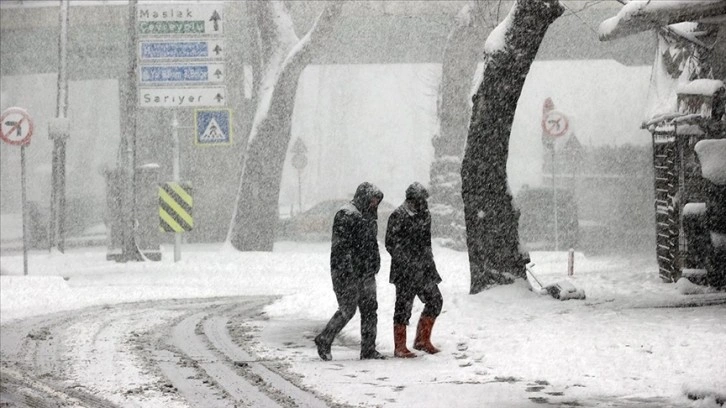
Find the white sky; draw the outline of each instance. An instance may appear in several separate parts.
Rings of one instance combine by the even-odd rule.
[[[562,301],[532,292],[524,281],[470,295],[467,254],[434,246],[435,258],[443,280],[444,309],[434,328],[432,340],[443,352],[410,360],[358,361],[359,319],[356,315],[332,347],[333,362],[320,362],[311,340],[337,308],[329,277],[329,243],[301,243],[277,242],[274,252],[238,252],[214,246],[183,246],[181,262],[173,263],[173,247],[164,247],[162,262],[124,264],[105,261],[105,247],[68,251],[65,255],[43,251],[29,253],[29,277],[22,276],[22,255],[3,255],[0,282],[0,317],[3,324],[18,318],[97,305],[158,299],[251,295],[282,295],[281,299],[265,309],[268,320],[248,323],[259,328],[260,344],[256,352],[263,358],[283,360],[307,385],[344,403],[363,406],[411,407],[459,406],[538,407],[528,398],[542,396],[555,403],[578,400],[585,406],[656,406],[716,408],[713,396],[726,397],[726,365],[719,350],[726,350],[726,306],[662,307],[725,298],[723,293],[685,295],[688,285],[661,283],[653,257],[631,259],[576,256],[573,284],[587,293],[587,299]],[[390,258],[384,251],[378,281],[379,321],[378,349],[392,356],[392,315],[395,289],[387,282]],[[546,284],[566,279],[566,253],[531,253],[539,280]],[[165,402],[119,391],[109,397],[122,405],[161,406]],[[88,389],[104,389],[103,376],[83,376],[83,370],[71,370]],[[712,396],[709,400],[689,401],[684,393],[698,391]],[[524,391],[537,380],[549,383],[541,394]],[[417,299],[408,338],[413,339],[416,319],[422,308]],[[130,379],[140,386],[157,380],[146,375]],[[496,379],[509,377],[518,381],[505,383]],[[130,367],[128,373],[144,372]],[[543,392],[564,393],[560,397]]]

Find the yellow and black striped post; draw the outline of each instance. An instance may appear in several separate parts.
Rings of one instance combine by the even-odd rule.
[[[192,209],[193,205],[192,192],[191,186],[174,182],[167,182],[159,186],[159,205],[160,229],[165,232],[176,232],[191,231],[193,227]]]

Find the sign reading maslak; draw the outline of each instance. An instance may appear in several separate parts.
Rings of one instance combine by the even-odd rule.
[[[137,32],[139,37],[138,56],[138,105],[143,108],[163,108],[218,107],[226,105],[226,73],[222,43],[224,39],[222,35],[223,3],[199,2],[177,2],[167,1],[137,6]]]
[[[138,31],[140,35],[179,36],[184,36],[192,34],[201,35],[221,35],[223,31],[222,4],[202,3],[185,5],[170,3],[158,4],[138,5]]]
[[[159,186],[159,205],[160,229],[165,232],[176,232],[191,231],[193,227],[192,209],[193,205],[192,192],[191,186],[184,184],[173,182],[167,182]]]

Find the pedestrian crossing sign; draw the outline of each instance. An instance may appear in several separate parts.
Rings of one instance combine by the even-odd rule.
[[[203,110],[195,110],[195,144],[200,145],[227,145],[231,143],[231,134],[232,130],[230,118],[231,118],[231,110],[227,109]]]

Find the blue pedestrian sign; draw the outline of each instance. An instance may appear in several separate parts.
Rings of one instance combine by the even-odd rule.
[[[200,145],[227,145],[231,143],[231,137],[232,129],[230,120],[231,116],[231,110],[227,109],[220,109],[216,110],[195,110],[195,144]]]

